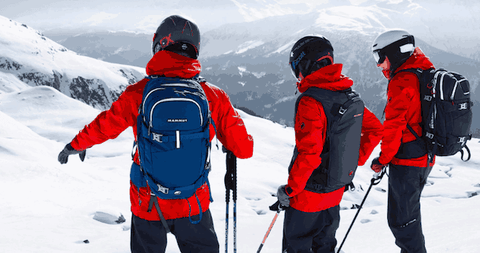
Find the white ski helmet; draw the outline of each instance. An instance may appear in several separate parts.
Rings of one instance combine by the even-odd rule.
[[[411,56],[415,48],[415,43],[414,36],[410,34],[404,30],[397,29],[395,30],[391,30],[384,32],[377,36],[372,46],[372,52],[375,60],[377,64],[381,64],[387,56],[390,62],[394,68],[398,67]]]

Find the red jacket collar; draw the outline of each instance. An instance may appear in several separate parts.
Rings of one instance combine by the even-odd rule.
[[[148,63],[146,67],[146,71],[147,75],[157,75],[169,77],[191,78],[197,75],[201,72],[201,65],[199,61],[195,59],[188,58],[172,52],[163,50],[155,54],[152,58]]]
[[[297,88],[301,93],[305,92],[308,88],[312,87],[316,87],[328,90],[336,91],[343,90],[349,88],[353,85],[353,81],[349,78],[341,74],[343,64],[333,64],[324,67],[312,73],[302,80],[301,82],[297,83]]]
[[[417,69],[419,68],[424,70],[432,68],[434,68],[434,66],[429,59],[418,47],[414,49],[414,53],[399,67],[395,70],[395,73],[397,73],[401,70],[410,69]]]

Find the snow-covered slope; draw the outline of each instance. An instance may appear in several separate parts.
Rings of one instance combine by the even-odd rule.
[[[0,56],[0,93],[16,91],[32,86],[44,85],[53,87],[63,93],[100,109],[108,108],[126,86],[144,77],[144,69],[123,65],[107,63],[102,61],[79,55],[52,41],[39,32],[27,26],[0,16],[0,43],[1,47]]]
[[[71,156],[67,165],[59,165],[56,156],[81,128],[95,117],[100,111],[70,98],[50,87],[30,87],[17,92],[0,95],[0,190],[1,194],[0,223],[0,252],[20,252],[53,253],[60,252],[129,253],[130,222],[129,183],[130,154],[133,137],[130,127],[117,138],[88,149],[86,160],[82,163],[77,156]],[[477,213],[480,206],[480,146],[479,139],[474,139],[469,143],[473,156],[468,163],[461,162],[458,156],[438,159],[422,197],[422,219],[428,251],[438,253],[468,253],[480,251],[478,226],[480,219]],[[293,129],[239,111],[249,132],[255,139],[254,157],[238,161],[237,240],[238,252],[256,252],[274,215],[267,207],[277,200],[273,195],[280,184],[286,183],[288,166],[294,145]],[[388,177],[385,177],[381,183],[373,188],[343,248],[344,252],[371,253],[398,252],[386,221],[386,193]],[[225,224],[225,193],[223,179],[225,172],[225,155],[214,145],[212,157],[213,168],[210,178],[214,202],[210,205],[220,246],[220,252],[224,252]],[[336,238],[341,241],[357,210],[351,209],[352,205],[360,203],[369,185],[373,172],[365,165],[358,169],[355,180],[356,191],[346,193],[341,204],[341,223]],[[261,252],[281,252],[283,213],[277,221]],[[179,252],[173,236],[169,235],[168,253]],[[122,214],[127,222],[115,223]],[[230,225],[230,243],[232,243],[232,225]]]

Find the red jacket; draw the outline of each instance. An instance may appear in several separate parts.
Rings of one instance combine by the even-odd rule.
[[[427,166],[427,155],[413,159],[400,159],[395,157],[401,144],[415,140],[415,136],[407,129],[407,122],[420,137],[422,134],[422,129],[419,124],[422,120],[421,110],[420,89],[419,81],[415,73],[407,72],[397,73],[401,70],[414,68],[413,69],[419,68],[425,70],[435,67],[419,48],[416,48],[411,57],[395,71],[393,79],[389,80],[387,95],[388,99],[385,109],[384,132],[381,145],[381,154],[379,159],[379,163],[386,164],[390,163],[398,165],[421,167]]]
[[[320,155],[322,152],[325,140],[327,120],[322,104],[313,98],[306,96],[300,100],[295,118],[295,134],[296,146],[299,153],[293,165],[289,174],[288,183],[286,187],[290,187],[292,191],[288,193],[292,198],[290,204],[295,209],[306,212],[318,212],[335,206],[339,204],[343,196],[344,188],[328,193],[315,193],[304,189],[308,180],[315,169],[318,168],[322,161]],[[353,81],[341,74],[342,68],[342,64],[334,64],[322,68],[308,76],[297,84],[298,90],[303,93],[310,87],[316,87],[333,91],[342,90],[349,88],[353,85]],[[365,108],[362,124],[361,143],[358,165],[363,166],[373,150],[378,144],[382,136],[383,127],[381,123],[372,112]]]
[[[109,139],[115,138],[127,128],[131,126],[136,140],[138,109],[141,103],[143,91],[148,79],[144,79],[128,87],[112,105],[110,109],[102,112],[75,137],[71,143],[72,147],[77,150],[84,150]],[[216,124],[217,137],[224,146],[238,157],[243,159],[252,157],[253,151],[253,139],[247,132],[242,119],[232,106],[228,96],[224,91],[213,85],[204,82],[200,84],[205,92],[208,100],[212,118]],[[201,70],[201,66],[198,60],[194,60],[168,51],[161,51],[154,55],[145,68],[148,75],[163,75],[169,77],[191,78],[199,74]],[[199,214],[199,209],[195,195],[187,199],[169,200],[157,199],[165,219],[173,219],[191,216]],[[132,182],[130,188],[131,211],[135,216],[148,220],[160,220],[155,209],[147,213],[150,196],[148,187],[137,188]],[[205,184],[197,190],[196,195],[204,212],[209,209],[209,187]],[[139,164],[138,153],[135,153],[134,162]],[[213,139],[215,131],[211,126],[211,138]]]

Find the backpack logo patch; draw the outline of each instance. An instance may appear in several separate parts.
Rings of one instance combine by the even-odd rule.
[[[167,122],[172,123],[184,123],[188,122],[188,119],[168,119]]]

